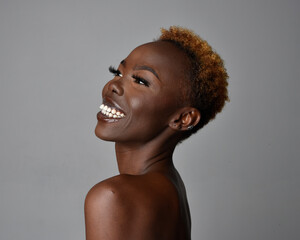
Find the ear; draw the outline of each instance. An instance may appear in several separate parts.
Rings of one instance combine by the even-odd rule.
[[[175,114],[169,123],[169,126],[174,130],[179,131],[183,131],[190,130],[198,124],[200,120],[201,116],[201,115],[198,109],[190,107],[185,107],[180,109],[175,113]]]

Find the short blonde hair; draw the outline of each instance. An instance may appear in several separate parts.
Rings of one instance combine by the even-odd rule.
[[[229,101],[227,88],[228,84],[227,80],[228,76],[223,61],[207,42],[190,30],[182,27],[175,26],[171,26],[168,30],[163,28],[161,30],[161,35],[157,41],[169,41],[184,51],[190,60],[190,67],[188,77],[190,81],[188,92],[190,93],[188,97],[191,104],[200,111],[201,115],[200,122],[195,126],[193,130],[189,132],[187,137],[201,128],[211,120],[215,118],[216,114],[220,112],[224,106],[226,101]]]

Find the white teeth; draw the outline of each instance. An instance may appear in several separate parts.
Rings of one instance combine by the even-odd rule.
[[[101,104],[100,106],[101,112],[102,114],[107,116],[111,118],[121,118],[125,117],[125,114],[119,111],[104,104]]]

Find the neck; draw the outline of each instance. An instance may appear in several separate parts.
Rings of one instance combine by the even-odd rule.
[[[144,143],[122,143],[118,142],[115,144],[115,148],[118,166],[120,174],[138,175],[153,171],[162,171],[168,169],[173,166],[172,156],[177,143],[171,140],[162,142],[155,140]]]

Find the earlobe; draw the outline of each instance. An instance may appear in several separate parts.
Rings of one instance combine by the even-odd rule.
[[[169,125],[173,130],[180,131],[192,130],[199,122],[201,117],[201,115],[198,109],[189,107],[188,108],[186,107],[187,108],[182,108],[175,116],[171,121],[169,124]]]
[[[194,127],[194,125],[191,125],[187,127],[187,130],[192,130]]]

